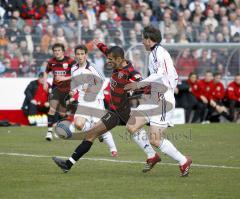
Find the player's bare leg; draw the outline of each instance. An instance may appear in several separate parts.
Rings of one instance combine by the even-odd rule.
[[[143,127],[147,122],[147,121],[143,115],[139,112],[135,111],[133,111],[130,118],[127,123],[127,126],[126,124],[127,129],[132,136],[133,139],[138,145],[147,155],[148,159],[147,157],[146,163],[143,169],[143,172],[147,172],[151,170],[157,162],[161,161],[161,160],[159,156],[154,150],[151,145],[149,141],[148,136],[146,132]]]
[[[179,152],[176,148],[169,140],[164,138],[164,133],[166,130],[166,128],[157,126],[150,126],[150,143],[154,146],[160,149],[161,151],[175,160],[178,161],[180,167],[181,175],[183,176],[187,176],[189,173],[190,166],[192,162],[191,158],[189,157],[184,156],[181,152]]]
[[[127,129],[130,132],[128,133],[134,134],[134,132],[135,132],[143,127],[147,122],[145,118],[140,112],[136,111],[132,111],[131,114],[131,115],[126,125]]]

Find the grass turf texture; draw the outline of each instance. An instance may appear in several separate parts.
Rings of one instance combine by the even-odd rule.
[[[32,198],[36,199],[55,198],[77,198],[90,199],[94,198],[105,199],[121,198],[132,199],[175,198],[239,198],[240,194],[240,126],[236,124],[211,124],[209,125],[186,125],[176,126],[168,130],[167,137],[185,154],[190,154],[193,159],[193,163],[204,165],[223,165],[233,167],[238,167],[238,169],[224,168],[217,168],[193,166],[189,177],[185,178],[179,177],[179,171],[178,166],[173,165],[159,164],[150,172],[145,174],[141,172],[143,164],[133,164],[102,161],[82,160],[75,165],[69,173],[63,174],[59,168],[54,164],[50,157],[33,157],[11,156],[0,154],[0,199],[10,198]],[[46,128],[23,127],[17,128],[0,128],[0,153],[19,153],[52,156],[69,156],[78,144],[78,141],[70,141],[56,140],[49,142],[44,140]],[[145,156],[131,140],[126,132],[124,127],[119,127],[112,130],[119,152],[119,157],[114,160],[145,161]],[[108,149],[105,144],[96,141],[92,149],[85,157],[90,158],[106,158],[111,159]],[[163,154],[162,155],[162,163],[176,163]]]

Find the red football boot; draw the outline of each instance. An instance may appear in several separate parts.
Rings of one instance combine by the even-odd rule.
[[[186,163],[181,166],[179,166],[182,178],[183,177],[184,177],[188,176],[190,167],[192,163],[192,159],[191,158],[187,156],[187,158],[186,156],[187,160]]]
[[[161,160],[160,156],[156,153],[154,157],[152,158],[150,158],[146,160],[146,164],[144,166],[143,170],[142,170],[144,173],[149,171],[154,167],[156,163],[160,162]]]

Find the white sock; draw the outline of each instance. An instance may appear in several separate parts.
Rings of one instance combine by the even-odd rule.
[[[102,135],[102,137],[103,139],[106,144],[108,145],[110,152],[115,151],[117,152],[117,149],[111,133],[110,131],[107,132]]]
[[[53,127],[48,127],[48,132],[52,133],[53,129]]]
[[[71,157],[70,156],[69,161],[73,164],[75,164],[77,162]]]
[[[175,146],[168,140],[167,139],[163,139],[161,143],[160,144],[159,148],[162,152],[166,154],[175,160],[179,162],[180,166],[181,165],[185,164],[187,160],[185,156],[177,150]]]
[[[149,141],[148,136],[145,130],[143,129],[141,129],[136,132],[132,134],[132,137],[133,139],[138,145],[147,155],[148,158],[150,158],[154,157],[156,153],[152,147]]]

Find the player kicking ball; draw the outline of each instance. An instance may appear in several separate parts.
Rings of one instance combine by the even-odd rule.
[[[121,122],[126,124],[130,117],[130,113],[131,109],[130,100],[128,97],[128,92],[124,90],[124,86],[129,83],[135,81],[141,80],[140,74],[135,70],[130,62],[125,59],[123,50],[121,47],[115,46],[108,49],[106,45],[95,40],[95,43],[97,46],[107,57],[108,64],[112,65],[113,70],[112,75],[110,80],[111,86],[111,97],[115,110],[108,111],[91,129],[85,132],[86,136],[82,143],[77,147],[72,155],[67,161],[57,157],[53,157],[53,161],[65,172],[68,172],[75,163],[85,154],[90,150],[94,140],[103,134],[115,127]],[[154,151],[148,139],[148,137],[144,129],[140,129],[138,132],[132,132],[133,139],[142,150],[146,153],[148,158],[144,167],[143,172],[149,171],[153,168],[156,163],[160,161],[159,155]],[[81,140],[83,135],[80,133],[76,133],[72,135],[72,139]]]
[[[73,94],[76,93],[78,103],[76,111],[74,115],[74,122],[69,127],[72,133],[77,130],[86,131],[90,129],[105,113],[105,111],[103,99],[104,99],[103,88],[104,76],[98,72],[88,60],[87,61],[88,55],[88,48],[84,45],[78,45],[75,49],[75,60],[78,62],[71,68],[71,76],[66,77],[62,76],[55,77],[57,82],[62,82],[71,80],[71,86]],[[116,146],[110,130],[102,135],[103,140],[108,146],[112,157],[117,157],[118,155]]]
[[[192,162],[191,158],[185,156],[180,152],[176,148],[169,140],[164,138],[163,134],[167,127],[172,125],[171,120],[175,105],[174,90],[177,85],[178,77],[171,57],[167,50],[166,50],[160,45],[161,39],[161,32],[153,26],[148,26],[144,28],[143,35],[143,43],[147,51],[150,51],[149,58],[149,63],[148,67],[150,72],[150,76],[139,82],[131,83],[125,86],[125,90],[131,90],[133,91],[147,86],[151,86],[151,94],[148,99],[148,102],[141,103],[132,114],[127,124],[127,128],[130,133],[138,132],[146,123],[150,123],[150,141],[152,145],[158,148],[163,152],[178,162],[180,167],[181,176],[187,176],[189,173],[190,166]]]

